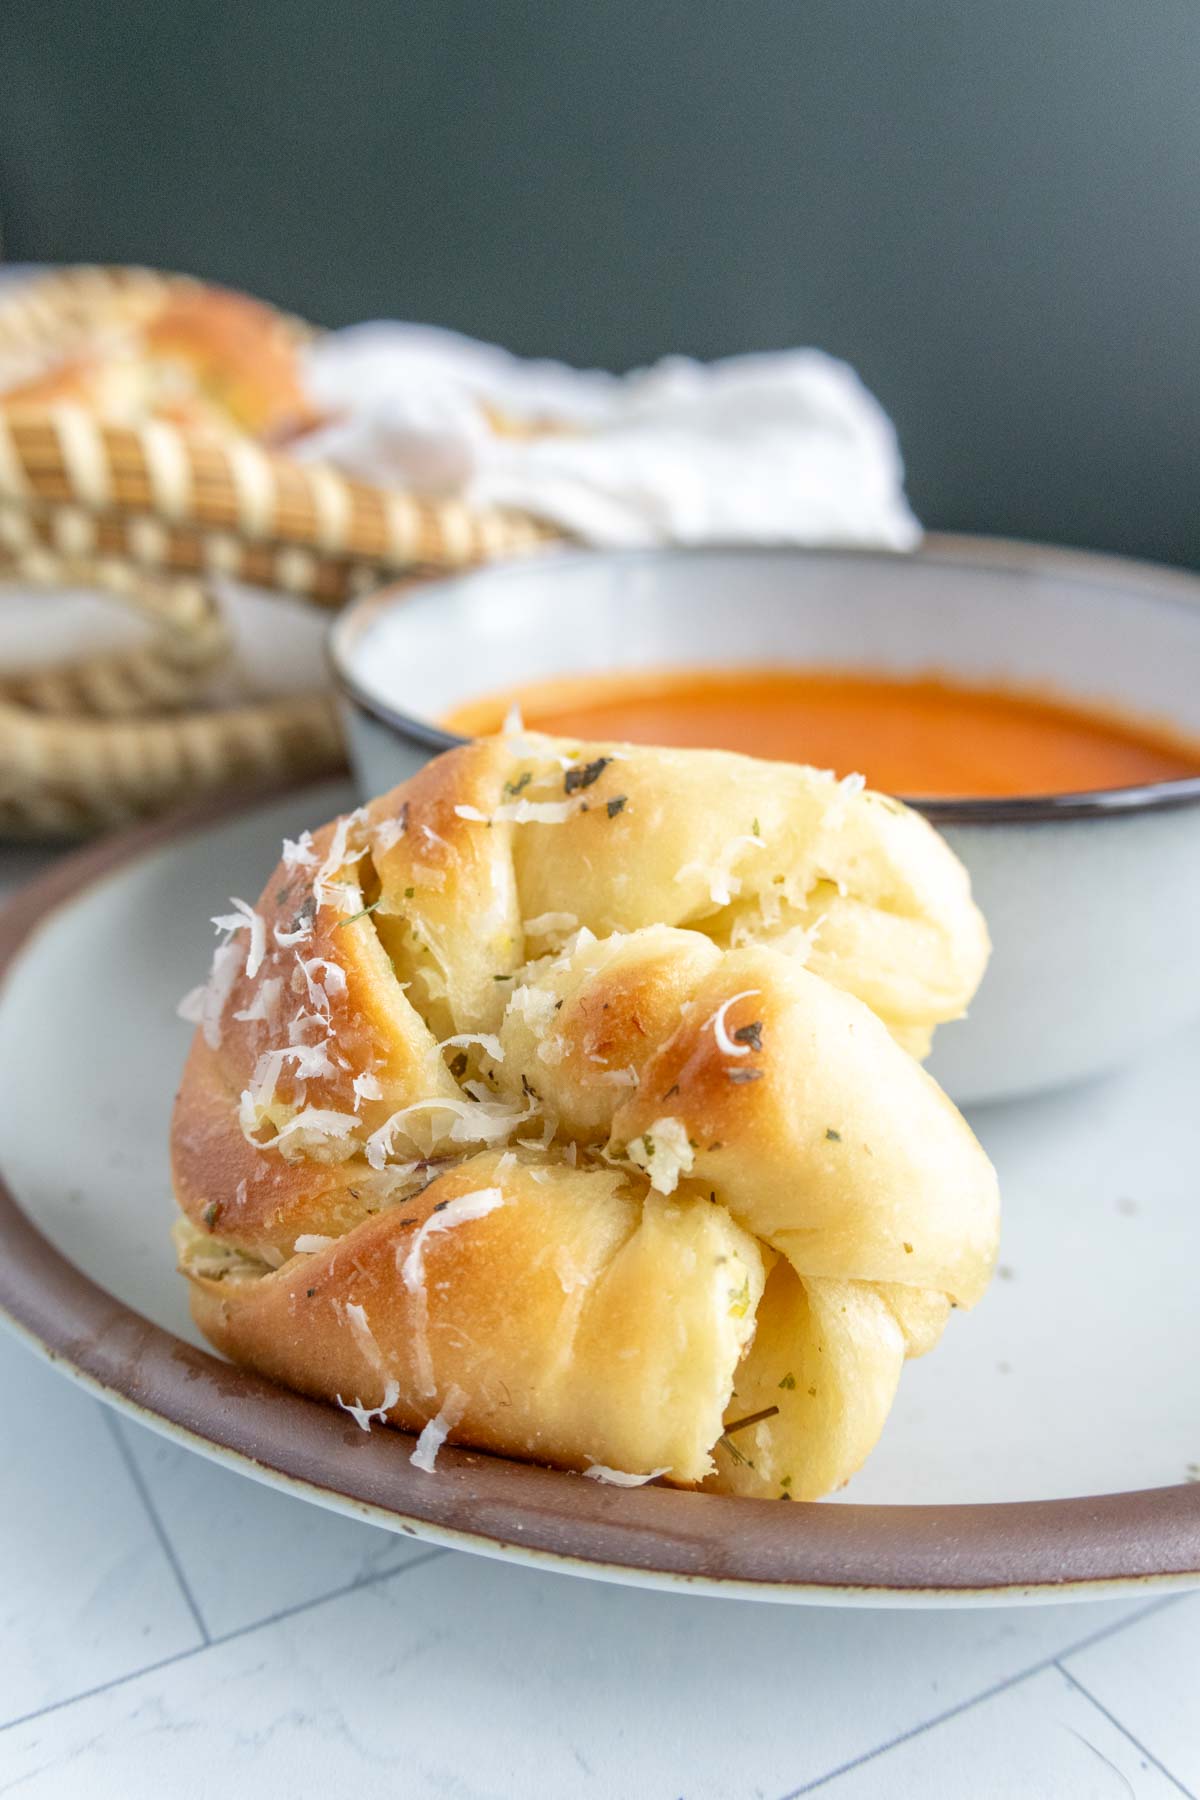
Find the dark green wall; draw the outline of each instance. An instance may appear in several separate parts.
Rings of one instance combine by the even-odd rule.
[[[657,5],[648,0],[240,0],[0,0],[0,203],[9,258],[138,260],[196,270],[258,291],[330,324],[380,312],[443,321],[523,350],[622,367],[680,348],[702,354],[813,341],[853,360],[896,417],[907,453],[913,503],[928,523],[1093,544],[1200,564],[1200,2],[1192,0],[758,0]]]

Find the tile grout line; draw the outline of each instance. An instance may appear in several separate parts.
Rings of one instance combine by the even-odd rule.
[[[96,1401],[110,1435],[133,1484],[181,1592],[203,1641],[202,1648],[212,1642],[211,1633],[184,1573],[182,1565],[131,1449],[120,1428],[120,1424],[111,1408]]]
[[[434,1545],[426,1552],[399,1566],[359,1578],[340,1587],[243,1625],[151,1663],[113,1677],[109,1680],[0,1723],[0,1734],[126,1685],[144,1676],[192,1659],[270,1626],[350,1595],[401,1577],[418,1568],[452,1553],[448,1547]]]
[[[1184,1796],[1184,1800],[1195,1800],[1195,1796],[1171,1770],[1143,1743],[1068,1669],[1060,1659],[1056,1658],[1054,1666],[1070,1685],[1086,1700],[1150,1763]],[[1065,1655],[1075,1654],[1069,1651]]]
[[[1058,1664],[1059,1658],[1066,1658],[1120,1633],[1147,1618],[1191,1597],[1188,1593],[1173,1594],[1149,1603],[1126,1619],[1114,1622],[1023,1669],[930,1718],[779,1797],[779,1800],[798,1800],[857,1768],[880,1757],[910,1741]]]

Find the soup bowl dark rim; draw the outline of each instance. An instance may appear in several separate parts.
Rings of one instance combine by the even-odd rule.
[[[1189,608],[1200,618],[1200,575],[1099,552],[1079,551],[1016,540],[930,533],[913,552],[833,547],[810,551],[800,547],[725,544],[679,549],[594,550],[570,549],[548,553],[556,563],[604,562],[627,568],[681,556],[734,555],[747,558],[816,555],[849,561],[922,561],[973,572],[983,569],[1019,574],[1041,572],[1091,588],[1104,587],[1149,604]],[[435,605],[440,591],[468,579],[504,582],[527,576],[532,562],[522,559],[433,577],[414,589],[410,583],[390,583],[361,596],[344,608],[328,638],[327,655],[335,685],[346,702],[408,745],[431,758],[470,740],[389,704],[365,687],[352,670],[353,647],[375,615],[395,604]],[[993,798],[929,799],[900,797],[937,825],[1043,824],[1172,810],[1200,805],[1200,776],[1118,788]]]

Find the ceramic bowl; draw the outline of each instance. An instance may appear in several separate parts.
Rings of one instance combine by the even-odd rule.
[[[1112,558],[987,540],[942,538],[912,554],[744,548],[613,553],[564,553],[365,597],[344,612],[333,629],[331,651],[355,769],[364,793],[385,791],[459,738],[437,724],[457,703],[540,678],[627,669],[804,663],[903,673],[936,670],[975,683],[997,681],[1036,687],[1162,721],[1200,740],[1200,578]],[[1098,792],[918,803],[966,863],[993,937],[993,959],[968,1019],[940,1030],[930,1068],[959,1102],[995,1100],[1070,1083],[1115,1068],[1200,1012],[1200,778]]]

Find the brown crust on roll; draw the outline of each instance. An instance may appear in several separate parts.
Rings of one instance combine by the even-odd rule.
[[[156,416],[186,427],[245,434],[276,443],[314,426],[318,417],[305,392],[296,340],[274,309],[248,296],[212,285],[197,283],[163,288],[148,307],[114,315],[98,325],[94,343],[12,381],[0,394],[0,411],[24,415],[67,403],[79,405],[108,422],[132,425]]]
[[[172,1142],[182,1258],[199,1324],[226,1354],[303,1390],[406,1425],[509,1454],[755,1494],[808,1498],[848,1479],[881,1430],[903,1360],[935,1343],[951,1307],[978,1299],[996,1254],[997,1196],[991,1167],[958,1113],[903,1047],[966,1005],[987,949],[961,870],[939,839],[906,810],[813,772],[726,756],[512,738],[481,742],[437,759],[399,790],[288,848],[255,909],[237,902],[206,993],[191,997],[200,1026],[177,1102]]]

